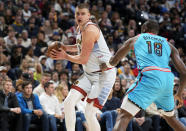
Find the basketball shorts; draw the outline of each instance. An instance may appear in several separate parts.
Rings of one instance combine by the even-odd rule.
[[[140,72],[134,84],[131,85],[127,92],[128,100],[140,108],[145,110],[148,107],[153,103],[155,104],[158,110],[162,110],[166,112],[172,112],[174,109],[174,105],[173,86],[174,76],[170,70],[166,68],[162,68],[156,67],[158,68],[153,67],[153,69],[151,68],[145,69]]]
[[[84,72],[82,76],[73,84],[71,88],[74,89],[75,89],[81,93],[84,97],[87,97],[87,102],[90,103],[93,101],[95,106],[100,109],[103,107],[108,97],[115,82],[116,74],[116,69],[114,68],[111,69],[103,72],[98,72],[90,73]]]

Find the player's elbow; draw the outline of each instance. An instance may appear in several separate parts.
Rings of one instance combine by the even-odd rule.
[[[87,60],[83,60],[82,59],[81,64],[85,65],[88,61]]]
[[[81,57],[81,61],[80,59],[81,63],[82,65],[83,63],[83,65],[87,63],[88,62],[88,58],[85,57]]]

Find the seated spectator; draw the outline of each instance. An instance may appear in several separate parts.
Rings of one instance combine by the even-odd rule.
[[[8,53],[11,53],[12,47],[16,45],[17,44],[17,40],[15,36],[15,32],[13,28],[12,27],[8,27],[10,28],[8,32],[8,35],[5,37],[4,38],[6,49]]]
[[[101,111],[102,112],[98,112],[97,114],[97,118],[99,121],[102,128],[103,129],[104,129],[104,125],[106,126],[106,130],[108,131],[112,131],[113,128],[116,121],[116,119],[118,112],[116,109],[117,109],[121,106],[121,102],[119,98],[113,96],[113,91],[112,89],[109,95],[108,99]]]
[[[12,88],[13,88],[12,83],[13,82],[9,79],[5,79],[3,82],[3,90],[0,90],[0,130],[3,131],[21,131],[22,129],[22,124],[21,113],[20,115],[21,111],[15,94],[11,92]]]
[[[31,82],[27,81],[25,81],[22,85],[23,92],[21,93],[23,94],[18,95],[18,98],[19,104],[21,108],[23,119],[23,131],[28,131],[30,126],[31,122],[37,123],[42,122],[42,130],[45,131],[49,131],[49,127],[48,118],[47,114],[44,112],[40,103],[39,99],[37,95],[32,93],[32,86]]]
[[[130,64],[129,65],[128,63],[124,65],[124,72],[119,75],[120,78],[122,79],[126,79],[129,84],[130,82],[130,81],[135,79],[135,78],[131,72],[132,72]]]
[[[63,119],[64,117],[64,115],[62,115],[62,111],[61,111],[59,106],[59,102],[57,98],[54,94],[54,90],[55,90],[53,82],[49,81],[50,82],[46,82],[44,86],[45,91],[39,98],[44,111],[48,114],[48,116],[50,128],[53,131],[57,131],[56,119]]]
[[[1,66],[4,62],[8,62],[8,58],[4,55],[3,50],[4,50],[2,44],[0,47],[0,64]]]
[[[35,71],[33,75],[35,81],[36,80],[38,81],[41,82],[41,78],[43,73],[42,66],[39,62],[35,64]]]
[[[17,79],[19,80],[16,80],[15,84],[15,88],[16,92],[15,91],[16,96],[20,95],[22,92],[22,86],[23,80],[21,79]]]
[[[64,101],[67,96],[69,91],[68,92],[68,87],[66,83],[67,82],[61,82],[58,86],[57,88],[56,86],[55,94],[60,104],[59,104],[61,112],[62,112],[63,118],[61,121],[61,124],[60,124],[63,130],[66,131],[66,129],[64,117],[65,113],[64,115]]]
[[[116,121],[117,114],[117,110],[111,110],[113,111],[108,111],[101,113],[97,113],[96,116],[97,114],[97,119],[98,119],[102,128],[103,128],[105,124],[106,126],[106,130],[108,131],[112,131],[113,128]]]
[[[46,91],[44,89],[44,84],[49,81],[51,80],[51,74],[47,73],[43,73],[41,80],[41,82],[35,89],[34,87],[33,93],[38,95],[39,96]]]
[[[125,90],[122,89],[121,85],[121,81],[119,78],[119,81],[115,81],[115,83],[113,87],[113,96],[119,98],[121,101],[124,96]]]
[[[133,119],[132,126],[133,124],[133,131],[149,131],[150,128],[152,123],[152,119],[150,117],[146,117],[145,115],[145,111],[143,110],[141,110]]]
[[[31,40],[32,39],[28,38],[28,34],[27,30],[23,30],[22,33],[22,37],[23,39],[21,44],[24,48],[28,50],[28,49],[31,44]]]
[[[53,71],[52,74],[52,79],[54,82],[54,87],[56,88],[59,84],[59,75],[57,71]]]
[[[16,32],[20,34],[20,32],[21,34],[24,28],[22,21],[22,17],[20,16],[16,16],[15,19],[14,24],[13,22],[12,26]]]
[[[84,115],[85,107],[85,102],[81,101],[76,105],[76,131],[83,131],[85,129],[87,131],[89,131],[88,124],[86,120]],[[64,117],[65,114],[64,113],[64,102],[63,102],[67,96],[69,92],[68,89],[68,87],[65,81],[63,81],[63,83],[62,81],[56,89],[55,93],[60,103],[60,108]],[[66,131],[66,128],[64,124],[64,118],[63,116],[63,121],[61,125],[64,130]]]

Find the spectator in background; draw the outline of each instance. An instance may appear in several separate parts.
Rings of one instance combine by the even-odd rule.
[[[29,3],[24,3],[22,12],[23,14],[23,18],[25,22],[27,22],[31,16],[32,13],[31,12],[29,9],[30,7]]]
[[[47,114],[44,112],[39,100],[38,96],[37,95],[32,93],[32,86],[31,82],[27,81],[25,81],[22,85],[23,92],[21,93],[23,94],[18,95],[18,98],[19,104],[21,108],[23,119],[23,131],[29,131],[29,127],[31,122],[38,123],[40,120],[42,123],[42,130],[45,131],[49,131],[49,127],[48,118]]]
[[[11,68],[17,68],[21,65],[23,57],[23,53],[22,46],[18,45],[14,45],[16,46],[13,46],[11,55],[10,60]]]
[[[115,81],[115,83],[113,87],[113,97],[116,97],[120,99],[121,101],[123,99],[125,91],[124,93],[124,91],[121,86],[121,80],[117,81]]]
[[[146,111],[142,110],[140,112],[136,114],[136,115],[133,119],[132,126],[133,124],[133,131],[149,131],[150,128],[152,123],[152,119],[149,117],[145,116],[145,112]]]
[[[35,66],[34,79],[35,80],[39,81],[40,83],[41,81],[43,72],[42,67],[43,66],[39,63],[36,63]]]
[[[5,16],[5,21],[7,25],[11,25],[13,22],[13,16],[11,8],[7,8],[9,9],[6,9],[4,15],[5,13],[4,18]]]
[[[131,83],[129,82],[135,79],[135,77],[133,75],[130,64],[128,64],[128,63],[124,65],[124,72],[119,75],[120,78],[122,79],[126,79],[128,84]]]
[[[55,89],[57,86],[58,88],[59,82],[59,75],[57,71],[53,71],[52,74],[52,80],[54,84]]]
[[[68,91],[68,87],[66,83],[67,82],[61,82],[57,88],[56,87],[55,94],[59,102],[60,110],[62,112],[62,116],[63,116],[61,121],[62,121],[61,125],[63,130],[66,131],[65,121],[64,118],[65,118],[64,114],[65,116],[64,111],[64,101],[68,94],[69,90]]]
[[[29,68],[29,62],[25,59],[23,59],[21,65],[20,66],[20,70],[21,68],[22,72],[28,72]]]
[[[105,10],[102,14],[101,18],[98,20],[98,23],[103,20],[104,21],[105,21],[106,26],[112,27],[110,26],[112,26],[111,23],[110,19],[108,18],[108,14]]]
[[[39,58],[39,61],[42,67],[43,72],[47,71],[46,63],[47,57],[45,55],[41,55]]]
[[[60,14],[58,22],[59,27],[64,31],[65,31],[71,27],[72,25],[70,22],[69,13],[65,12],[61,14]]]
[[[26,28],[27,29],[29,38],[36,37],[37,33],[38,35],[38,29],[39,31],[38,27],[39,19],[37,22],[37,19],[33,16],[31,17],[30,18],[28,24]]]
[[[61,119],[65,116],[62,116],[62,111],[61,111],[59,106],[59,102],[57,98],[54,94],[54,90],[55,90],[53,82],[49,81],[48,83],[47,81],[44,85],[45,92],[39,97],[41,105],[42,105],[43,109],[48,115],[49,122],[50,126],[50,129],[52,129],[52,131],[57,131],[57,128],[56,119]]]
[[[56,63],[54,65],[54,71],[61,72],[63,70],[63,66],[61,61],[56,61]]]
[[[12,88],[13,88],[12,83],[13,82],[9,79],[5,79],[4,81],[3,79],[3,90],[0,90],[0,130],[3,131],[22,131],[22,121],[20,113],[21,113],[21,110],[15,94],[11,92]]]
[[[8,33],[9,34],[5,37],[4,37],[6,49],[8,53],[11,53],[12,47],[16,45],[17,44],[17,40],[15,36],[15,32],[13,28],[11,27],[10,26]]]
[[[48,20],[47,19],[44,23],[43,27],[46,38],[47,36],[48,38],[52,36],[53,32],[51,24],[52,23]]]
[[[112,13],[112,8],[111,4],[107,4],[105,10],[108,14],[108,18],[111,19]]]
[[[0,65],[1,65],[6,62],[8,62],[8,58],[4,55],[3,50],[4,50],[2,45],[0,45]]]
[[[5,37],[7,33],[8,29],[7,31],[8,28],[7,23],[6,25],[5,18],[2,16],[0,16],[0,36],[1,36]]]
[[[66,83],[67,82],[62,81],[56,89],[55,92],[55,94],[59,102],[60,109],[62,113],[63,116],[64,114],[64,101],[68,94],[69,90],[68,91],[68,87]]]
[[[118,108],[120,108],[121,104],[121,100],[117,97],[113,96],[114,91],[112,90],[114,90],[113,88],[109,95],[107,102],[105,104],[102,109],[102,112],[108,111],[115,110]]]
[[[45,92],[44,87],[45,83],[46,83],[51,80],[51,74],[47,73],[43,73],[42,75],[41,82],[33,91],[33,93],[38,95],[39,96],[43,93]]]
[[[12,25],[13,29],[14,27],[15,32],[21,34],[24,28],[22,21],[22,17],[17,15],[15,18],[15,20],[13,24]]]
[[[38,58],[40,56],[45,54],[44,53],[45,50],[48,46],[46,42],[44,41],[45,39],[45,33],[41,31],[38,33],[38,38],[36,46],[34,53]]]
[[[32,39],[28,38],[28,34],[27,30],[23,30],[22,32],[22,36],[23,40],[21,45],[26,49],[28,50],[28,49],[31,45],[31,40]]]
[[[59,73],[59,81],[61,82],[65,81],[63,82],[66,82],[66,84],[69,84],[69,76],[67,71],[63,70]]]
[[[35,69],[33,68],[29,68],[28,73],[29,76],[28,79],[29,77],[28,81],[29,79],[32,83],[33,89],[39,85],[41,83],[37,80],[34,80],[34,75]]]

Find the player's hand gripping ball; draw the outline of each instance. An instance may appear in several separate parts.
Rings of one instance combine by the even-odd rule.
[[[51,54],[51,52],[53,49],[58,51],[60,48],[63,48],[62,44],[60,42],[56,41],[55,42],[51,42],[53,43],[49,46],[48,47],[46,54],[49,58]]]

